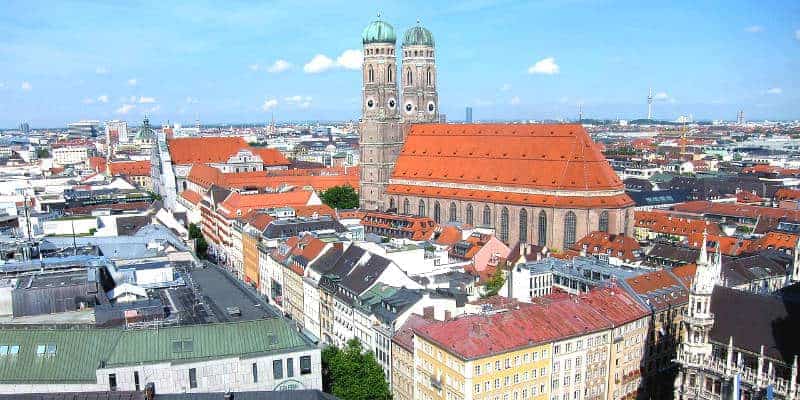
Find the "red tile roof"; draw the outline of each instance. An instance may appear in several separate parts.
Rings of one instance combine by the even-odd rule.
[[[425,217],[377,212],[366,212],[361,222],[367,232],[390,237],[405,237],[412,240],[426,240],[430,238],[433,233],[436,226],[432,219]]]
[[[775,200],[781,201],[784,200],[800,200],[800,190],[783,188],[777,190],[774,196]]]
[[[582,126],[574,124],[416,124],[411,126],[402,151],[398,157],[392,178],[419,181],[448,182],[549,190],[591,191],[596,190],[624,190],[623,184]]]
[[[690,287],[696,272],[697,264],[686,264],[686,265],[675,267],[671,269],[672,273],[677,276],[686,287]]]
[[[736,193],[737,203],[746,204],[762,204],[764,201],[764,199],[757,195],[753,193],[745,191],[740,191]]]
[[[414,342],[413,338],[414,334],[414,330],[425,326],[432,322],[432,320],[428,320],[421,316],[416,314],[411,314],[403,325],[397,330],[392,338],[393,342],[407,351],[413,354],[414,348]]]
[[[789,250],[794,252],[798,242],[798,236],[793,234],[777,232],[768,232],[762,237],[753,241],[746,250],[750,253],[753,253],[768,249]]]
[[[180,165],[203,163],[222,163],[241,150],[248,150],[262,158],[264,164],[270,166],[287,166],[291,164],[279,151],[272,149],[251,147],[240,137],[194,137],[192,138],[175,138],[167,141],[171,159],[173,164]]]
[[[220,212],[227,215],[228,218],[234,218],[238,216],[244,215],[254,210],[287,206],[303,206],[307,205],[313,192],[301,191],[293,191],[295,192],[277,193],[269,193],[245,195],[233,192],[223,201],[219,204]]]
[[[635,227],[640,228],[645,228],[652,232],[678,236],[687,236],[692,234],[701,233],[705,230],[710,234],[717,235],[722,231],[716,223],[710,223],[701,219],[693,219],[676,216],[669,212],[657,211],[635,211]]]
[[[192,190],[185,190],[180,193],[181,196],[192,204],[196,205],[200,202],[202,198],[200,194]]]
[[[684,304],[688,302],[688,288],[672,274],[665,270],[651,272],[631,278],[626,279],[626,282],[636,294],[648,301],[656,310],[660,310],[679,305]]]
[[[716,251],[718,245],[721,253],[730,256],[737,256],[741,254],[752,244],[750,240],[733,237],[710,234],[707,237],[707,251]],[[688,246],[692,248],[699,249],[702,244],[703,238],[702,233],[697,233],[689,236],[687,242]]]
[[[592,292],[578,296],[556,295],[538,299],[534,304],[509,311],[486,315],[471,315],[444,322],[436,322],[414,330],[417,335],[435,343],[444,350],[464,360],[486,357],[580,335],[610,329],[618,324],[644,317],[649,313],[621,288],[612,289],[596,289]]]
[[[418,186],[411,185],[389,184],[387,193],[397,195],[406,195],[454,199],[494,203],[551,207],[582,208],[593,208],[597,207],[610,208],[621,208],[630,206],[634,204],[631,198],[626,194],[622,194],[610,196],[560,196],[537,194],[524,194],[495,191]]]
[[[615,234],[599,231],[595,231],[587,235],[574,244],[572,249],[579,252],[585,247],[588,254],[606,254],[629,261],[639,259],[641,255],[640,252],[641,248],[638,242],[633,238],[622,235]]]
[[[756,218],[762,217],[775,218],[787,218],[795,221],[800,220],[800,211],[796,210],[790,210],[777,208],[727,203],[717,203],[709,201],[698,200],[679,204],[672,207],[675,211],[691,213],[702,215],[709,214],[737,217]]]
[[[87,159],[89,167],[92,171],[99,173],[106,173],[106,159],[102,157],[90,157]]]
[[[271,176],[269,171],[254,171],[234,173],[224,173],[217,169],[204,164],[193,164],[187,179],[192,182],[204,188],[209,188],[212,184],[229,189],[239,189],[284,190],[288,188],[303,189],[307,188],[317,191],[323,191],[335,186],[341,186],[348,185],[358,190],[359,184],[359,176],[354,174],[328,175],[281,175]]]
[[[140,161],[113,161],[108,164],[109,173],[113,176],[123,175],[132,176],[151,176],[151,163],[147,160],[142,160]]]
[[[446,246],[450,246],[455,244],[462,240],[463,236],[463,232],[459,227],[452,225],[444,225],[436,228],[436,232],[434,242],[438,244]]]

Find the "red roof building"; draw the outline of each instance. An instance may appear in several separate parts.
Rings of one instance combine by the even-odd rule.
[[[381,236],[396,238],[404,238],[417,241],[428,240],[434,232],[436,225],[430,218],[377,212],[367,212],[364,216],[361,221],[365,229],[365,233],[369,233]]]
[[[346,174],[291,175],[271,174],[272,171],[255,171],[232,173],[225,173],[214,167],[204,164],[193,164],[186,180],[200,188],[207,190],[212,184],[232,190],[265,190],[269,191],[302,190],[312,190],[321,192],[335,186],[351,186],[358,192],[359,178],[357,174],[358,169],[352,169]]]
[[[623,233],[632,227],[632,200],[624,191],[624,185],[581,125],[565,124],[416,124],[411,126],[402,151],[398,157],[387,191],[389,208],[396,208],[404,214],[414,213],[431,217],[436,222],[449,221],[494,228],[504,243],[528,242],[543,244],[556,249],[572,246],[577,239],[607,223],[610,233]],[[540,217],[546,229],[527,229],[531,225],[538,226]],[[490,212],[483,218],[486,206]]]
[[[266,148],[257,148],[249,146],[241,137],[193,137],[189,138],[175,138],[167,141],[170,155],[173,165],[208,164],[222,164],[227,163],[229,159],[241,151],[245,150],[258,157],[265,166],[289,166],[290,162],[277,150]]]
[[[151,163],[147,160],[142,160],[140,161],[113,161],[108,164],[108,171],[111,176],[117,176],[121,175],[130,176],[151,176]]]
[[[692,201],[672,206],[673,210],[685,213],[700,215],[709,219],[722,220],[749,225],[755,225],[759,218],[766,218],[777,219],[784,218],[793,221],[800,221],[800,210],[790,210],[778,208],[766,207],[729,203],[720,203],[700,200],[698,201]]]
[[[621,235],[612,234],[605,232],[595,231],[579,240],[571,249],[577,252],[585,251],[588,254],[594,255],[603,254],[620,259],[626,262],[631,262],[640,260],[642,256],[640,244],[634,238]]]
[[[706,230],[709,234],[716,235],[721,234],[721,230],[718,224],[714,223],[710,223],[701,219],[693,219],[680,216],[668,212],[658,211],[636,211],[635,216],[635,225],[638,239],[652,239],[659,235],[666,235],[684,238],[694,234],[699,234]]]

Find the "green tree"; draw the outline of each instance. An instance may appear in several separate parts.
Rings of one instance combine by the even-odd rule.
[[[50,158],[50,154],[48,150],[46,149],[41,149],[37,150],[37,157],[40,158]]]
[[[323,203],[334,209],[351,209],[359,207],[359,198],[354,188],[348,185],[344,185],[342,186],[334,186],[321,193],[321,199]]]
[[[208,247],[208,245],[200,230],[200,229],[197,225],[193,223],[189,225],[189,238],[195,240],[195,251],[198,257],[205,258]]]
[[[486,291],[485,297],[490,297],[496,295],[502,287],[505,282],[505,277],[502,268],[497,268],[493,274],[489,279],[486,284]]]
[[[371,351],[363,352],[363,348],[359,340],[354,338],[347,342],[346,347],[342,349],[332,346],[322,350],[322,365],[323,391],[332,394],[343,400],[390,400],[391,396],[383,371]]]

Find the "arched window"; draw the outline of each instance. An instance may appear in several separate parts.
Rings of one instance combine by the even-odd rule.
[[[387,71],[387,83],[391,83],[393,79],[393,65],[389,65]]]
[[[413,77],[412,72],[410,68],[407,69],[407,74],[406,85],[411,86],[409,85],[413,85]]]
[[[395,208],[395,202],[394,198],[390,198],[389,204],[389,208],[390,210],[394,210]]]
[[[528,217],[526,209],[521,209],[519,216],[519,243],[527,243],[527,235]]]
[[[604,232],[608,232],[609,228],[609,215],[608,211],[602,211],[600,215],[599,221],[599,225],[598,230]]]
[[[466,214],[465,223],[469,225],[473,225],[473,208],[471,204],[468,204],[466,210]]]
[[[368,82],[370,83],[374,83],[374,70],[372,66],[373,65],[369,65],[367,69],[368,69]]]
[[[546,212],[542,210],[539,214],[538,219],[538,237],[537,244],[542,247],[546,246],[547,240],[547,217]]]
[[[410,203],[408,199],[405,199],[403,205],[403,214],[407,214],[406,215],[410,214]]]
[[[509,210],[504,206],[501,212],[500,227],[500,240],[507,243],[509,238]]]
[[[449,222],[456,222],[457,220],[457,208],[455,203],[451,201],[449,208]]]
[[[564,220],[564,243],[563,248],[567,249],[573,246],[576,241],[576,216],[574,212],[570,211],[566,213]]]
[[[441,222],[441,212],[440,205],[438,201],[435,201],[434,206],[434,220],[437,224]]]
[[[488,227],[492,226],[491,210],[489,206],[488,205],[484,207],[483,214],[483,221],[482,221],[484,226]]]
[[[425,204],[423,200],[421,200],[419,201],[418,210],[418,216],[422,217],[426,216],[425,209]]]
[[[430,67],[428,67],[426,73],[426,85],[430,86],[432,82],[431,79],[431,71]]]

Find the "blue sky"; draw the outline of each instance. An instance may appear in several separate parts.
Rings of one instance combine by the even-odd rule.
[[[442,1],[331,2],[303,1],[147,2],[5,1],[0,9],[0,127],[12,127],[25,120],[35,127],[57,127],[78,119],[123,119],[138,122],[146,112],[153,121],[193,122],[197,116],[205,123],[268,121],[273,112],[277,120],[354,119],[360,114],[360,74],[356,69],[362,28],[380,13],[395,26],[399,36],[419,18],[436,38],[441,110],[452,120],[463,119],[465,105],[473,106],[476,119],[576,118],[578,103],[582,103],[585,117],[636,118],[645,116],[647,88],[655,90],[655,117],[672,119],[686,113],[702,119],[734,119],[739,108],[751,119],[800,119],[800,1],[494,1],[468,0],[449,3]]]

